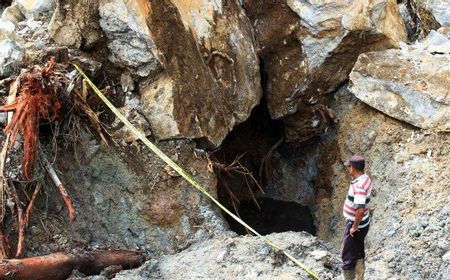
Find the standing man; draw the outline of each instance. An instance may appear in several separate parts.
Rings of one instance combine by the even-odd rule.
[[[370,216],[368,205],[370,201],[371,187],[371,179],[364,172],[365,162],[362,156],[354,155],[348,161],[344,163],[348,172],[352,179],[343,209],[343,213],[346,220],[346,226],[344,235],[342,256],[344,276],[345,280],[353,279],[364,280],[365,260],[364,240],[369,230]]]

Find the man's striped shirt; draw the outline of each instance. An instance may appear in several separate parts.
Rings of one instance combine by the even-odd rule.
[[[368,175],[364,174],[359,177],[351,182],[348,193],[344,204],[343,211],[344,217],[348,220],[355,221],[356,210],[359,208],[364,208],[364,215],[362,220],[359,225],[359,228],[364,228],[369,224],[370,220],[369,210],[368,205],[370,201],[371,187],[371,180]]]

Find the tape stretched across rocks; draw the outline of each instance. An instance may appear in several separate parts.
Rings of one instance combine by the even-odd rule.
[[[226,213],[243,226],[261,239],[267,244],[276,249],[282,251],[284,255],[296,265],[302,269],[315,279],[320,280],[319,275],[295,258],[269,239],[259,233],[237,216],[234,214],[224,206],[210,194],[189,174],[181,167],[160,150],[159,148],[146,138],[146,136],[130,123],[126,117],[108,100],[82,70],[78,65],[73,65],[97,95],[105,104],[130,130],[135,135],[162,160],[173,169],[194,187],[210,199]]]

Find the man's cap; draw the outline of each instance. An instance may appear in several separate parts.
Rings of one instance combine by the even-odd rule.
[[[353,155],[349,160],[344,163],[344,165],[348,167],[348,166],[352,166],[360,170],[364,169],[365,163],[365,161],[363,157],[358,155]]]

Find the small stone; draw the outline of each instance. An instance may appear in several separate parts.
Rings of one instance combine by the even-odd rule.
[[[259,257],[257,258],[260,260],[267,258],[267,257],[270,253],[271,251],[269,247],[265,246],[258,252]]]
[[[226,256],[229,253],[227,252],[229,251],[225,250],[221,252],[220,252],[218,256],[216,257],[216,261],[218,262],[222,262],[224,261]]]
[[[169,166],[167,164],[166,167],[164,169],[167,173],[168,174],[172,177],[180,177],[181,175],[179,174]]]
[[[450,251],[448,251],[448,252],[444,254],[442,258],[444,262],[450,262]]]
[[[328,255],[328,252],[326,251],[320,250],[316,250],[312,252],[311,253],[312,257],[317,261],[318,261],[324,258]]]
[[[15,25],[10,21],[0,21],[0,40],[10,39],[13,40],[15,39]]]
[[[100,148],[100,144],[99,146],[96,140],[93,140],[89,142],[88,143],[85,147],[85,159],[87,162],[88,163],[92,161],[92,160],[98,152]]]
[[[0,123],[6,125],[7,115],[8,114],[4,112],[0,112]]]
[[[50,11],[53,10],[54,6],[54,1],[52,0],[17,0],[16,2],[18,5],[22,13],[28,18],[30,18],[39,13],[45,13]]]
[[[132,92],[135,88],[135,84],[133,79],[129,73],[122,73],[120,77],[121,86],[124,93],[125,92]]]
[[[405,162],[405,158],[403,156],[399,156],[398,158],[397,156],[396,162],[397,164],[401,164]]]
[[[74,63],[81,67],[83,70],[88,71],[88,73],[92,76],[96,76],[102,67],[102,63],[99,62],[87,56],[77,56],[73,58],[72,57],[71,63]]]

